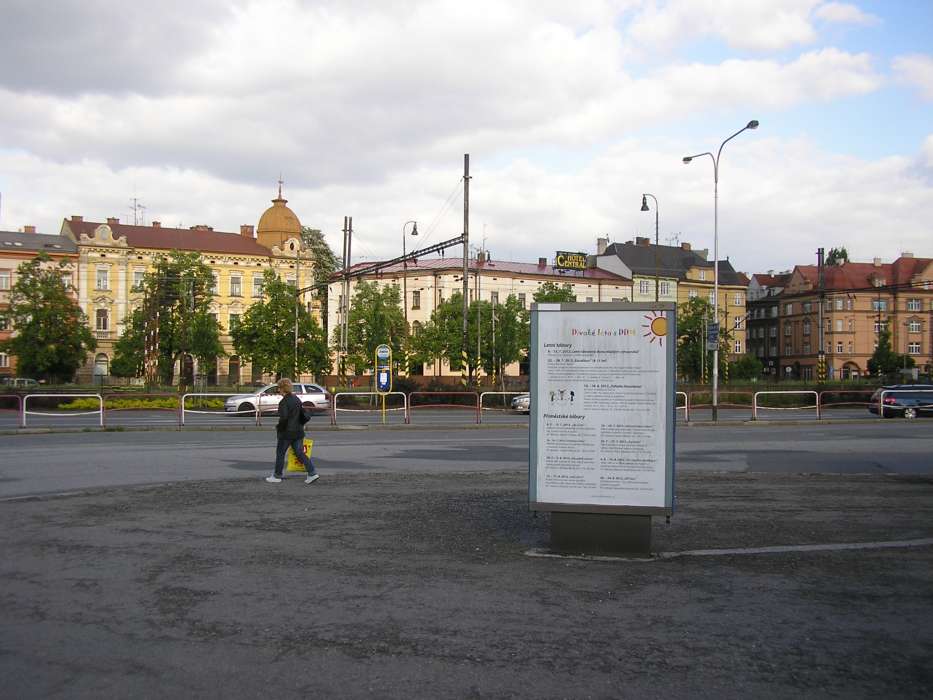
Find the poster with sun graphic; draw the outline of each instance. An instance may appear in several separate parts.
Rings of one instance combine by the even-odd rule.
[[[529,490],[531,507],[536,510],[670,514],[673,506],[676,308],[673,303],[576,303],[535,305],[532,309],[530,456]]]

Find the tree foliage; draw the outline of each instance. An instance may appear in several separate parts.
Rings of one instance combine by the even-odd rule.
[[[710,351],[704,352],[706,337],[707,324],[712,321],[713,313],[712,305],[704,298],[694,297],[679,305],[677,319],[678,341],[677,364],[678,374],[681,380],[696,381],[711,377],[714,353]],[[720,373],[724,374],[728,360],[729,340],[728,329],[720,325],[719,347]]]
[[[754,380],[761,376],[763,369],[763,363],[754,354],[746,354],[729,364],[729,378],[736,380]]]
[[[841,247],[837,248],[835,247],[830,249],[827,255],[825,263],[828,266],[838,266],[845,262],[849,262],[849,256],[845,247]]]
[[[547,281],[540,286],[533,296],[534,301],[540,303],[552,303],[575,302],[576,298],[571,285],[569,283],[559,284],[555,282]]]
[[[298,375],[309,371],[318,377],[329,372],[331,363],[323,330],[303,305],[298,302],[294,288],[283,281],[270,269],[264,272],[263,299],[251,305],[231,332],[234,348],[239,355],[263,371],[279,375]],[[295,334],[296,312],[298,332],[297,357],[296,361]]]
[[[97,347],[84,313],[70,296],[62,277],[68,267],[63,261],[54,266],[48,254],[40,253],[36,258],[22,263],[17,267],[17,280],[10,291],[8,308],[0,313],[15,332],[12,338],[0,342],[0,351],[17,356],[18,373],[28,377],[45,379],[49,381],[70,381],[79,367],[83,365],[89,352]]]
[[[158,313],[157,356],[159,381],[163,384],[172,384],[175,363],[188,354],[197,359],[202,368],[213,367],[217,357],[225,354],[219,339],[220,326],[210,312],[213,282],[213,273],[197,252],[185,252],[174,250],[167,256],[161,256],[156,259],[154,269],[145,274],[141,285],[145,300],[142,307],[135,310],[127,319],[124,332],[115,347],[114,364],[118,372],[140,376],[143,370],[145,333],[154,316]]]
[[[488,375],[495,370],[500,377],[503,366],[521,360],[527,354],[530,334],[528,313],[516,296],[510,295],[503,304],[493,305],[486,301],[472,302],[468,308],[466,345],[468,371],[471,376],[475,376],[477,366],[481,366]],[[458,292],[440,304],[424,327],[414,334],[410,344],[412,361],[419,363],[433,362],[437,357],[446,360],[453,371],[461,368],[461,353],[463,345],[462,294]]]
[[[380,343],[391,346],[394,360],[400,363],[405,346],[407,336],[399,286],[395,284],[380,287],[377,283],[360,280],[357,285],[351,300],[347,323],[347,363],[359,372],[372,368],[375,349]],[[332,331],[332,342],[335,347],[339,345],[339,328]]]
[[[907,355],[894,352],[891,343],[891,332],[887,327],[883,327],[879,333],[877,346],[872,356],[867,362],[869,374],[883,377],[890,374],[895,374],[898,370],[912,368],[916,365],[914,358]]]

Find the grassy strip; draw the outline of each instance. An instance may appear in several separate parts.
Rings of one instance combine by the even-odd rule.
[[[170,397],[160,398],[139,399],[129,398],[109,398],[105,400],[105,406],[107,410],[122,409],[164,409],[177,410],[179,405],[179,399]],[[78,398],[58,405],[59,410],[97,410],[100,402],[95,398]],[[187,408],[222,410],[225,402],[221,399],[195,398],[189,400],[186,404]]]

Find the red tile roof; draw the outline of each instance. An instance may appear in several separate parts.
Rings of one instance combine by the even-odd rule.
[[[128,245],[135,248],[193,251],[209,253],[223,253],[269,257],[272,251],[261,245],[254,239],[239,234],[200,229],[185,229],[110,223],[114,238],[125,237]],[[63,230],[68,227],[80,243],[81,233],[91,237],[96,229],[102,223],[67,219],[63,223]]]
[[[910,283],[912,277],[931,264],[933,259],[925,258],[900,257],[893,263],[883,263],[877,266],[873,263],[847,262],[838,266],[824,266],[825,290],[845,290],[874,288],[873,279],[876,275],[884,279],[886,285],[898,285]],[[818,267],[814,265],[797,265],[796,270],[816,288],[819,277]]]
[[[771,274],[764,274],[760,273],[752,275],[761,287],[783,287],[787,282],[790,279],[791,273]]]

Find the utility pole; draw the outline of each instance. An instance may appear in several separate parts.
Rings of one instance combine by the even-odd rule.
[[[295,287],[296,293],[295,298],[294,321],[294,357],[293,378],[297,381],[299,380],[298,373],[298,333],[299,311],[299,306],[301,299],[301,294],[296,291],[301,288],[299,273],[301,240],[299,236],[299,243],[296,248],[295,279]]]
[[[346,375],[346,360],[345,356],[346,344],[346,328],[345,321],[347,313],[347,302],[349,278],[348,243],[348,217],[344,215],[343,234],[343,278],[342,282],[339,309],[339,335],[338,358],[338,372],[341,378],[345,381]]]
[[[819,307],[818,314],[819,333],[818,340],[818,349],[817,372],[818,381],[822,382],[826,380],[826,365],[825,346],[824,323],[825,285],[825,271],[824,248],[820,247],[817,251],[818,265],[818,280],[819,290],[818,303]]]
[[[465,388],[468,383],[467,354],[467,327],[469,284],[468,278],[469,256],[469,186],[470,182],[469,167],[469,154],[464,154],[464,214],[462,287],[463,301],[461,355],[461,383]]]

